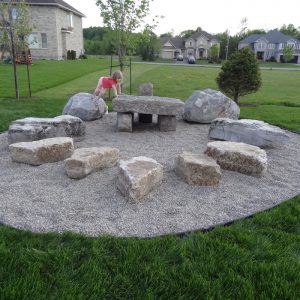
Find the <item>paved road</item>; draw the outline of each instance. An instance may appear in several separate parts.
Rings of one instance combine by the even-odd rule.
[[[181,66],[197,67],[210,68],[221,68],[221,66],[219,65],[205,65],[193,64],[189,64],[185,62],[180,61],[176,61],[173,63],[169,63],[151,62],[133,62],[131,63],[140,64],[145,64],[160,65],[164,65]],[[273,70],[292,71],[300,71],[300,66],[299,64],[299,68],[289,68],[281,67],[283,68],[277,67],[260,67],[261,70]]]

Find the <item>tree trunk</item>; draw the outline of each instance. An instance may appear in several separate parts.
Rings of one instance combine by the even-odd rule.
[[[13,36],[12,32],[10,32],[11,34],[11,40],[12,46],[11,44],[12,54],[12,62],[14,74],[14,78],[15,90],[16,99],[19,99],[19,95],[18,80],[17,76],[16,59],[15,50]]]

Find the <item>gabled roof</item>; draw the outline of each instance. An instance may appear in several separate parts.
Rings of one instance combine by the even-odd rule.
[[[163,45],[169,41],[174,47],[175,48],[180,49],[184,48],[184,39],[179,37],[165,37],[161,38],[161,41],[162,45]]]
[[[284,34],[281,32],[277,30],[272,30],[264,34],[255,34],[251,35],[244,39],[239,42],[245,44],[243,43],[249,44],[257,42],[260,38],[264,38],[270,43],[284,43],[292,39],[299,43],[300,43],[300,41],[295,38],[292,37]]]
[[[290,36],[286,35],[281,32],[277,30],[273,30],[268,32],[267,32],[266,36],[265,36],[268,41],[272,43],[283,43],[288,41],[292,39],[296,40],[296,41],[298,40]]]
[[[255,42],[265,35],[266,34],[253,34],[244,39],[239,42],[240,43],[250,44]]]
[[[34,5],[51,6],[56,6],[61,8],[67,11],[72,12],[77,15],[81,17],[85,17],[85,15],[80,12],[70,5],[64,1],[62,0],[25,0],[26,3],[30,5]],[[0,1],[0,3],[5,3],[9,1],[1,0]]]
[[[187,39],[191,38],[195,40],[201,36],[204,36],[208,39],[206,40],[210,40],[214,38],[213,36],[205,31],[198,31],[194,33],[189,37]]]

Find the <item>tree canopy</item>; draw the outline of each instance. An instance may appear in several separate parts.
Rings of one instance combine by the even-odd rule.
[[[153,0],[97,0],[96,3],[99,7],[101,16],[102,16],[104,25],[112,30],[112,42],[116,49],[118,56],[121,70],[123,70],[124,62],[124,58],[131,44],[133,43],[132,34],[144,24],[145,17],[149,14],[150,10],[150,2]]]

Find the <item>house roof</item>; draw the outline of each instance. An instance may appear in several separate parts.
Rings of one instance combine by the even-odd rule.
[[[81,17],[85,17],[85,15],[80,12],[70,5],[64,1],[62,0],[24,0],[30,5],[34,5],[51,6],[56,6],[61,8],[67,11],[72,12],[77,15]],[[1,0],[0,0],[0,4],[1,2],[4,3],[9,1]]]
[[[162,40],[161,41],[162,45],[169,41],[174,47],[180,49],[184,48],[184,39],[179,37],[164,37],[160,39]]]
[[[290,36],[286,35],[281,32],[277,30],[272,30],[264,34],[255,34],[251,35],[244,39],[239,42],[240,43],[244,43],[249,44],[253,43],[257,41],[261,38],[265,38],[268,42],[273,43],[284,43],[292,39],[300,43],[297,39]]]
[[[205,31],[201,30],[202,31],[198,31],[194,33],[189,37],[187,39],[191,38],[195,40],[201,36],[202,35],[203,35],[209,40],[213,39],[214,37],[210,34]]]

